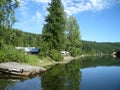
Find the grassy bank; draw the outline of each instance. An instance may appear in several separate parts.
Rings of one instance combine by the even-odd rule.
[[[28,54],[27,58],[28,58],[27,62],[23,62],[26,64],[37,66],[46,67],[44,66],[50,65],[55,63],[55,61],[50,59],[51,58],[40,58],[40,57],[36,55],[32,55]]]
[[[73,58],[69,56],[66,56],[63,58],[64,59],[59,61],[53,60],[49,57],[43,57],[39,55],[27,54],[26,55],[23,51],[14,49],[14,47],[7,47],[9,46],[6,47],[2,49],[0,49],[0,63],[5,62],[15,62],[22,63],[35,66],[46,67],[57,64],[62,63],[66,63],[70,61],[72,58],[73,60]]]
[[[38,66],[42,67],[49,68],[49,66],[52,66],[58,64],[67,63],[74,59],[73,57],[69,56],[64,56],[63,60],[61,61],[55,61],[47,57],[45,58],[40,58],[40,57],[36,55],[32,55],[28,54],[27,58],[28,58],[27,62],[23,62],[26,64],[33,65],[34,66]]]

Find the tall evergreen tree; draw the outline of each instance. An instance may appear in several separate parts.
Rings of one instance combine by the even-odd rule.
[[[43,28],[42,35],[43,43],[45,43],[46,45],[46,42],[48,47],[51,51],[51,49],[59,50],[62,50],[64,47],[64,34],[66,21],[64,15],[64,10],[61,0],[51,0],[51,3],[49,3],[49,8],[47,8],[47,9],[49,13],[45,20],[46,23]]]

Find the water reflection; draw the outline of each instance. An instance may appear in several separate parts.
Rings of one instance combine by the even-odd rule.
[[[52,68],[52,69],[41,76],[42,84],[44,90],[78,90],[80,85],[81,73],[79,70],[79,68],[74,66],[73,64],[68,64],[64,65],[59,65]]]
[[[1,78],[0,83],[0,90],[6,90],[7,85],[9,87],[14,85],[14,82],[8,81],[3,79],[3,81]]]
[[[81,85],[80,90],[120,90],[120,85],[119,87],[120,81],[120,67],[116,66],[111,66],[113,67],[109,66],[107,67],[105,66],[101,66],[103,67],[99,67],[87,68],[81,69],[82,75]]]
[[[12,76],[10,77],[4,75],[0,75],[0,90],[120,90],[120,85],[119,87],[120,81],[120,59],[116,58],[113,58],[109,56],[105,56],[101,57],[88,57],[75,60],[68,64],[57,65],[53,67],[49,70],[43,74],[39,76],[34,77],[30,79],[28,78],[20,78]]]
[[[27,79],[29,78],[22,80],[24,79],[17,78],[13,78],[15,79],[11,78],[7,79],[6,78],[0,79],[0,90],[42,90],[41,82],[41,78],[37,76],[38,77],[36,77],[32,79]]]

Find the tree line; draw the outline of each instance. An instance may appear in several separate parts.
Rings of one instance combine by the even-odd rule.
[[[36,34],[32,33],[24,32],[18,29],[8,28],[0,26],[0,31],[2,40],[1,38],[1,45],[3,46],[10,45],[8,46],[21,47],[32,47],[30,46],[39,47],[40,46],[41,36],[40,34]]]
[[[115,42],[108,42],[110,43],[106,42],[102,43],[89,41],[82,41],[83,42],[83,46],[82,49],[83,53],[91,54],[89,53],[93,54],[97,54],[95,53],[102,54],[111,54],[115,51],[116,51],[120,50],[120,43],[118,42],[113,43]]]

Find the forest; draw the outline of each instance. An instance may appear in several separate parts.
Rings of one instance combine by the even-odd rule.
[[[3,46],[8,45],[16,47],[21,47],[19,46],[24,47],[31,47],[29,46],[39,47],[40,42],[41,38],[41,35],[40,34],[36,34],[25,32],[24,32],[21,30],[10,28],[6,28],[1,26],[0,28],[1,38],[1,45],[5,45]]]
[[[120,42],[99,42],[87,41],[83,41],[83,50],[82,48],[83,52],[87,53],[91,53],[89,52],[94,53],[100,53],[107,54],[111,54],[115,51],[116,51],[120,50]]]
[[[70,52],[70,55],[76,57],[74,56],[78,56],[82,54],[110,54],[115,51],[118,50],[120,50],[120,44],[119,42],[113,43],[105,42],[107,43],[100,43],[96,42],[86,41],[81,40],[80,27],[75,17],[73,16],[67,16],[65,12],[64,13],[64,8],[62,4],[61,0],[52,0],[51,3],[48,3],[49,7],[48,6],[47,10],[49,13],[45,18],[45,23],[43,26],[42,30],[42,34],[36,34],[27,32],[23,32],[22,30],[12,28],[12,25],[17,21],[15,17],[15,9],[19,7],[19,3],[18,0],[1,0],[0,3],[0,62],[8,61],[10,60],[15,61],[17,60],[18,62],[22,60],[24,62],[26,59],[24,52],[15,50],[15,47],[35,47],[40,48],[40,52],[38,55],[43,57],[49,57],[56,61],[59,61],[63,59],[63,58],[61,55],[60,51],[66,51]]]

